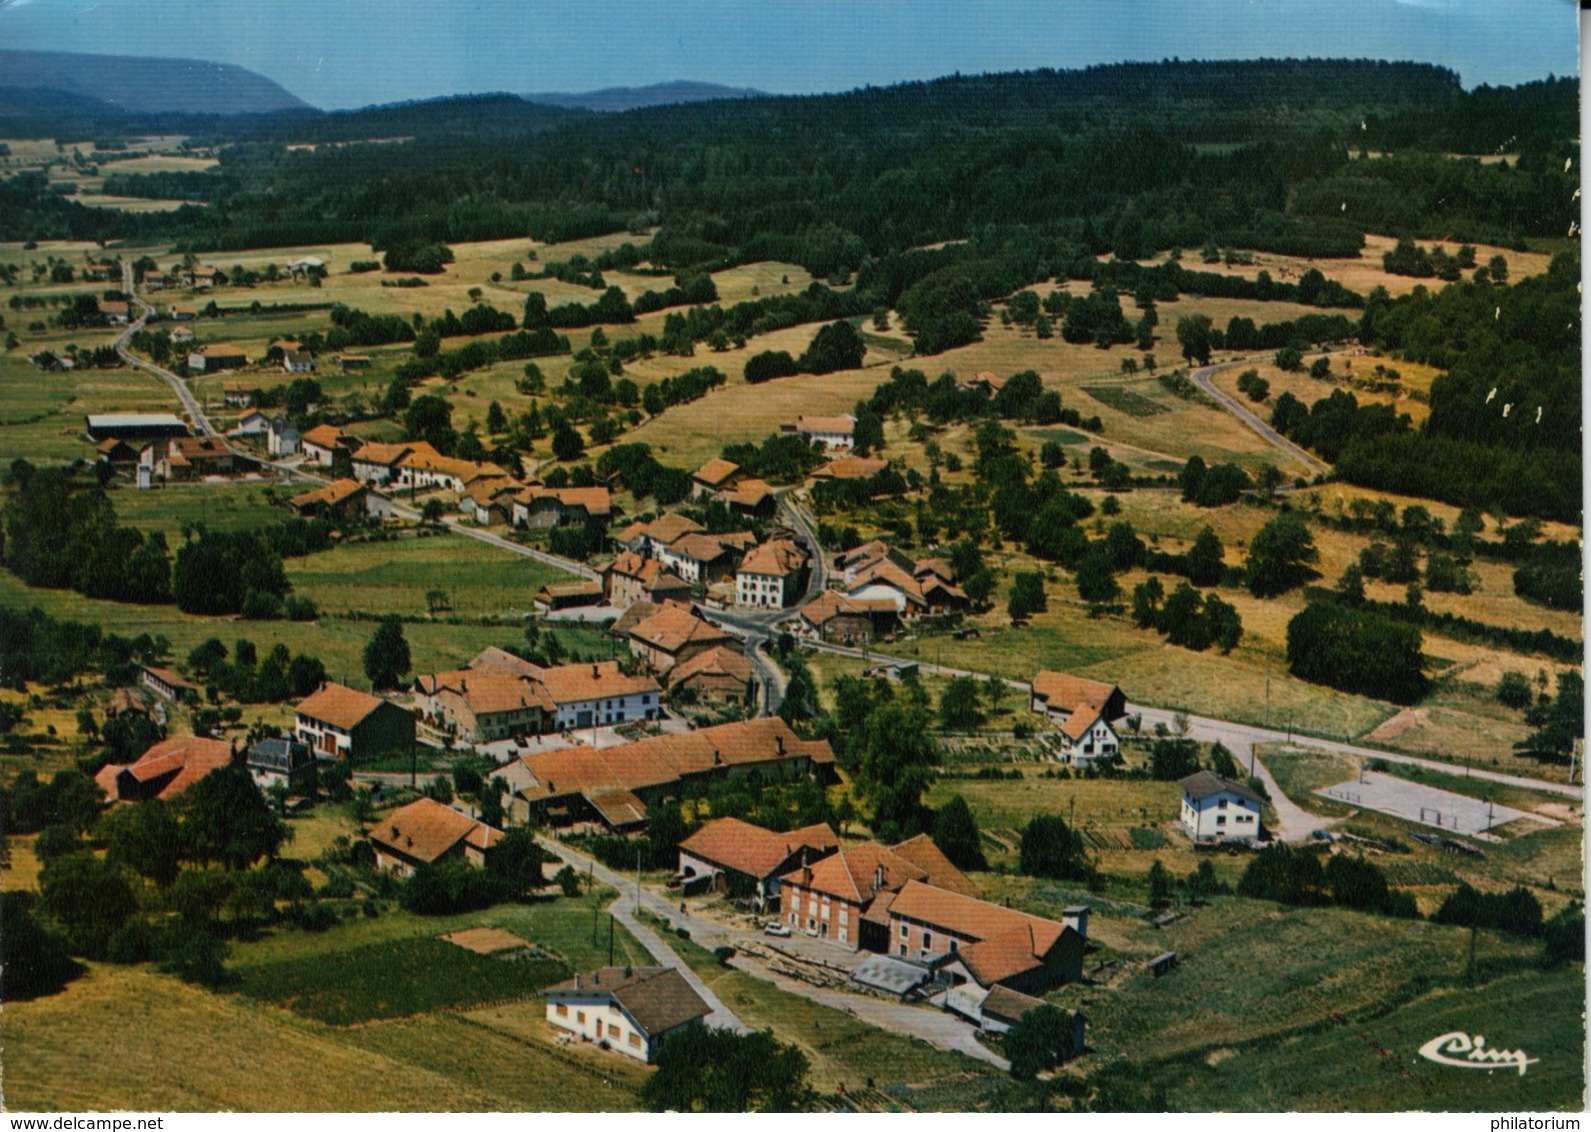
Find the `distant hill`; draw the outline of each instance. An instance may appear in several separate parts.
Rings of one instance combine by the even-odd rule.
[[[128,114],[176,112],[209,115],[253,114],[312,108],[270,79],[238,66],[196,60],[51,52],[0,50],[0,71],[5,87],[50,90],[99,101]]]
[[[610,113],[653,107],[720,100],[765,97],[765,92],[750,88],[734,88],[711,83],[677,80],[640,87],[611,87],[583,93],[532,93],[521,96],[526,100],[537,104]]]

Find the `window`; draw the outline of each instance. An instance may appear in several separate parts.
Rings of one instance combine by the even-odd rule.
[[[838,937],[841,942],[848,942],[848,931],[844,926],[839,929]]]
[[[900,938],[905,939],[908,937],[909,931],[908,925],[903,922],[900,926]]]
[[[555,1008],[555,1012],[557,1016],[566,1018],[568,1014],[567,1006],[563,1004],[557,1004]]]
[[[922,934],[922,947],[926,949],[931,947],[932,943],[932,937],[930,932],[924,931]]]
[[[1218,804],[1218,808],[1222,809],[1226,809],[1228,805],[1228,800],[1224,797],[1219,800]]]
[[[902,957],[906,957],[908,950],[908,946],[904,943],[899,945],[898,953]]]
[[[952,937],[948,942],[948,947],[950,952],[953,953],[957,952],[959,941]]]
[[[642,1044],[640,1035],[636,1033],[631,1033],[628,1038],[628,1044],[634,1048],[640,1048]]]
[[[583,1026],[586,1022],[586,1016],[584,1011],[579,1011],[577,1014],[577,1022]]]

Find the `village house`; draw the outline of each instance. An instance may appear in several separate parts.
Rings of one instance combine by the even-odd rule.
[[[248,408],[254,405],[261,391],[260,387],[255,384],[236,384],[230,383],[223,386],[223,403],[226,408]]]
[[[1061,760],[1078,765],[1084,765],[1101,759],[1110,761],[1120,753],[1121,742],[1113,724],[1126,715],[1126,698],[1117,686],[1044,669],[1036,674],[1031,684],[1031,708],[1057,726],[1061,742]]]
[[[143,273],[140,283],[146,290],[153,291],[163,290],[172,285],[172,277],[163,271],[153,270]]]
[[[1080,978],[1086,941],[1086,908],[1079,913],[1071,909],[1060,923],[925,883],[909,880],[893,897],[888,908],[890,955],[935,967],[940,977],[956,985],[972,981],[985,988],[1002,985],[1027,994],[1040,994],[1057,985]]]
[[[349,459],[351,464],[351,455],[365,444],[363,439],[329,424],[322,424],[301,435],[301,448],[311,464],[331,468],[344,459]]]
[[[132,764],[108,764],[93,777],[111,802],[138,802],[152,799],[171,800],[211,773],[234,763],[234,754],[229,743],[213,739],[185,736],[157,742]]]
[[[655,552],[658,558],[674,573],[689,583],[706,585],[723,579],[732,573],[744,554],[756,541],[752,532],[728,532],[716,535],[690,531]]]
[[[238,424],[226,434],[230,436],[258,437],[267,433],[272,419],[268,413],[257,409],[252,409],[240,418]]]
[[[518,482],[507,477],[499,478],[480,478],[468,487],[459,499],[459,511],[472,523],[479,526],[489,526],[509,523],[513,509],[513,497],[522,488]]]
[[[677,872],[688,895],[704,891],[726,891],[731,897],[752,899],[758,911],[779,900],[781,876],[835,853],[840,845],[834,830],[825,822],[780,834],[732,817],[712,819],[680,843]]]
[[[492,851],[504,837],[503,832],[429,797],[423,797],[396,810],[373,828],[368,837],[374,851],[376,868],[408,878],[418,867],[456,859],[477,867],[484,867]]]
[[[801,608],[796,621],[796,632],[833,643],[858,644],[870,641],[894,631],[898,621],[896,604],[890,599],[854,599],[828,589]]]
[[[120,325],[125,325],[130,321],[131,313],[130,304],[122,300],[100,300],[99,305],[100,312],[111,324]]]
[[[669,695],[677,700],[683,695],[697,703],[728,706],[754,703],[755,689],[752,663],[741,650],[725,646],[719,646],[697,654],[675,665],[668,673]]]
[[[505,663],[493,649],[478,655],[467,669],[418,677],[414,686],[417,708],[428,723],[467,743],[489,742],[510,737],[662,718],[663,690],[652,676],[625,674],[616,662],[598,662],[542,667],[515,658]]]
[[[312,352],[301,349],[283,350],[281,364],[284,372],[290,374],[296,374],[313,372],[316,367],[315,359]]]
[[[361,444],[351,455],[351,475],[363,483],[384,484],[394,481],[398,476],[398,467],[401,460],[415,449],[415,445],[402,443],[385,443],[372,441]]]
[[[1181,794],[1180,822],[1185,831],[1195,843],[1226,842],[1253,842],[1261,837],[1263,799],[1247,785],[1218,776],[1206,769],[1178,781]]]
[[[218,438],[209,436],[176,437],[164,443],[164,454],[159,456],[154,465],[156,474],[169,481],[189,481],[212,475],[223,475],[233,472],[235,463],[233,452]],[[144,454],[153,458],[160,445],[145,450]]]
[[[742,561],[736,573],[736,603],[742,606],[758,608],[783,609],[794,603],[804,591],[808,576],[809,556],[803,547],[788,539],[773,539],[753,548]]]
[[[368,355],[360,354],[342,354],[337,359],[341,369],[345,372],[368,369],[372,363],[371,359]]]
[[[191,328],[184,326],[179,326],[170,330],[167,336],[169,341],[174,345],[179,345],[194,342],[198,336]]]
[[[291,497],[289,505],[296,515],[306,518],[344,518],[365,511],[368,492],[366,486],[353,479],[339,479],[328,485]]]
[[[248,364],[248,358],[245,352],[239,347],[228,344],[211,344],[187,355],[187,365],[190,370],[200,373],[207,373],[244,367]]]
[[[415,719],[411,713],[384,699],[339,684],[327,682],[298,705],[296,711],[295,734],[321,757],[353,759],[393,751],[406,751],[413,747],[415,739]]]
[[[674,967],[606,967],[545,988],[547,1022],[556,1029],[645,1063],[654,1062],[660,1043],[670,1035],[710,1014],[710,1007]]]
[[[624,673],[617,661],[561,665],[544,669],[537,678],[553,706],[553,727],[559,731],[597,726],[609,726],[640,720],[653,721],[662,717],[662,688],[651,675]]]
[[[787,423],[780,426],[781,433],[800,435],[814,445],[830,451],[849,451],[854,445],[855,417],[849,414],[837,416],[801,416],[793,423]]]
[[[417,490],[435,488],[460,493],[477,480],[484,478],[508,478],[508,473],[499,466],[489,463],[483,464],[441,455],[429,444],[417,443],[411,446],[411,451],[398,461],[399,487]]]
[[[142,684],[161,698],[176,703],[192,702],[198,699],[201,690],[172,669],[147,665],[142,667]]]
[[[213,266],[198,265],[191,267],[185,267],[178,273],[183,285],[191,289],[205,290],[218,285],[226,285],[226,276]]]
[[[733,514],[754,518],[771,518],[777,510],[777,496],[772,486],[761,479],[745,478],[730,489],[717,495]]]
[[[705,533],[705,528],[687,517],[673,512],[667,512],[650,521],[632,523],[616,534],[613,541],[629,550],[645,556],[657,556],[665,548],[686,534]]]
[[[709,649],[735,643],[730,635],[692,612],[675,604],[666,604],[645,618],[630,626],[625,634],[631,653],[643,662],[653,673],[666,673],[677,664]],[[619,623],[615,623],[614,631],[619,631]]]
[[[645,827],[650,808],[681,796],[683,790],[703,789],[714,780],[743,780],[754,774],[763,785],[811,777],[824,784],[834,780],[834,754],[825,740],[802,740],[781,718],[769,717],[662,735],[599,750],[583,746],[525,753],[492,774],[508,784],[510,811],[516,821],[564,827],[577,826],[625,834]]]
[[[918,881],[977,896],[978,888],[949,862],[925,834],[891,847],[868,841],[781,876],[780,919],[793,930],[846,948],[888,952],[888,908],[894,897],[908,882]]]
[[[245,764],[256,784],[265,789],[284,784],[291,793],[303,793],[313,784],[315,775],[315,757],[308,745],[287,735],[259,740],[245,751]]]
[[[128,465],[135,464],[139,461],[140,450],[122,440],[111,438],[99,442],[96,446],[96,461],[123,468]]]
[[[733,487],[743,476],[743,469],[737,464],[722,458],[714,458],[692,473],[692,497],[698,500],[712,498]]]
[[[692,591],[690,583],[669,571],[661,561],[629,551],[619,553],[613,562],[602,568],[603,585],[609,605],[625,610],[637,602],[660,603],[669,600],[690,601]]]
[[[936,570],[913,563],[910,569],[902,568],[890,555],[846,571],[849,578],[842,591],[847,597],[860,601],[888,601],[900,618],[909,620],[921,617],[958,613],[970,607],[970,601],[963,591],[943,578]]]
[[[945,1009],[962,1016],[989,1035],[1002,1035],[1010,1030],[1024,1014],[1047,1004],[1043,999],[1021,993],[1001,984],[986,989],[972,981],[948,990],[944,998]],[[1079,1011],[1063,1010],[1064,1023],[1069,1034],[1071,1047],[1074,1056],[1085,1051],[1085,1018]]]
[[[551,488],[536,484],[521,489],[512,496],[511,520],[516,527],[539,529],[580,525],[591,519],[609,520],[613,513],[612,499],[608,488],[599,486],[580,488]]]
[[[179,304],[171,307],[169,311],[169,317],[175,321],[191,321],[197,319],[199,315],[199,308],[185,304]]]

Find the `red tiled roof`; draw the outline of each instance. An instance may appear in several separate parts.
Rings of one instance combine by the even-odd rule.
[[[734,640],[730,635],[703,619],[695,616],[686,608],[671,604],[663,606],[658,612],[629,628],[629,637],[646,645],[673,655],[688,643],[726,644]]]
[[[346,731],[354,727],[387,702],[381,698],[335,683],[327,683],[296,706],[296,712],[312,719],[332,725]]]
[[[822,823],[786,833],[777,833],[732,817],[711,820],[679,844],[680,850],[724,868],[759,878],[766,878],[801,848],[826,849],[837,847],[839,841],[831,827]]]
[[[210,773],[231,764],[232,752],[229,744],[218,740],[194,737],[180,737],[163,741],[152,746],[135,762],[126,766],[109,764],[94,778],[113,799],[117,794],[115,780],[124,772],[140,783],[147,783],[171,776],[154,795],[164,800],[176,796]]]
[[[687,517],[674,512],[668,512],[650,521],[632,523],[616,536],[617,541],[628,543],[644,535],[666,546],[687,533],[702,532],[705,528]]]
[[[1076,712],[1086,707],[1094,709],[1096,713],[1103,708],[1117,688],[1113,685],[1051,670],[1042,670],[1036,674],[1031,683],[1033,695],[1044,700],[1050,707]]]
[[[808,557],[807,552],[795,543],[784,539],[774,539],[757,546],[747,553],[737,572],[779,577],[784,577],[798,572],[807,565]]]
[[[981,984],[990,985],[1039,966],[1043,958],[1068,929],[1066,925],[924,883],[908,882],[895,897],[890,913],[892,918],[905,918],[940,928],[975,942],[959,949],[958,954]]]
[[[503,833],[429,797],[424,797],[397,810],[372,830],[368,838],[375,844],[392,849],[423,862],[433,862],[462,841],[483,850],[493,847],[504,837]]]
[[[744,683],[752,678],[752,666],[750,660],[741,652],[726,646],[720,646],[702,652],[679,663],[670,670],[668,677],[671,688],[696,676],[705,675],[727,676]]]
[[[648,675],[629,675],[623,672],[618,662],[604,662],[561,665],[544,669],[536,679],[543,685],[550,700],[559,705],[575,703],[610,697],[619,697],[650,692],[658,694],[661,690],[655,679]]]
[[[925,872],[925,883],[949,891],[972,896],[981,896],[981,890],[956,868],[927,834],[920,834],[892,847],[893,852],[914,864]]]
[[[739,465],[722,458],[713,458],[692,474],[694,479],[713,488],[719,488],[742,471]]]

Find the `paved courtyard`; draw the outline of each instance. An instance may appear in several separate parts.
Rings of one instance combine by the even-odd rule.
[[[1361,777],[1317,790],[1317,795],[1458,834],[1479,834],[1525,816],[1546,820],[1519,810],[1414,782],[1390,775],[1365,770]]]

